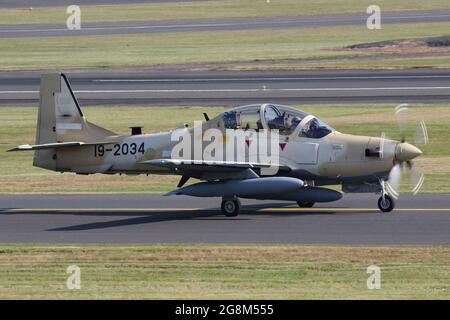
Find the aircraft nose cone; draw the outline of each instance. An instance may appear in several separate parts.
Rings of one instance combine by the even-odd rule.
[[[397,160],[402,161],[408,161],[413,159],[421,155],[422,151],[416,147],[408,143],[399,143],[396,150],[395,157]]]

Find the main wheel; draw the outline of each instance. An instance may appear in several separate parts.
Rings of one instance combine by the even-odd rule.
[[[297,201],[298,206],[301,208],[309,208],[313,207],[315,203],[314,202],[302,201]]]
[[[379,209],[383,212],[390,212],[394,209],[395,205],[394,200],[388,195],[383,196],[385,197],[380,197],[378,200],[378,205]]]
[[[233,217],[238,216],[239,213],[241,208],[241,204],[239,199],[236,199],[232,200],[223,200],[221,204],[221,209],[223,214],[228,217]]]

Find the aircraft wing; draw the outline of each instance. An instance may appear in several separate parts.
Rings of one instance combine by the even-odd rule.
[[[285,166],[275,165],[267,163],[256,163],[240,162],[220,161],[196,160],[170,159],[155,159],[141,162],[142,163],[161,167],[192,170],[197,171],[229,172],[238,171],[242,171],[248,169],[267,168],[271,166],[275,166],[279,169],[290,170],[290,168]]]
[[[203,160],[199,161],[176,159],[155,159],[141,162],[141,163],[169,169],[175,174],[180,174],[182,177],[177,187],[182,187],[191,177],[203,180],[219,180],[236,179],[241,180],[259,178],[257,173],[261,168],[270,167],[270,164],[258,163],[235,162],[221,161],[207,161]],[[278,166],[278,170],[290,171],[290,168],[285,166]]]

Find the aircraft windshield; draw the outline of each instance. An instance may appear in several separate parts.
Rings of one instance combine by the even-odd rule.
[[[300,134],[300,136],[304,137],[313,138],[321,138],[327,135],[333,131],[334,129],[329,126],[316,117],[313,117],[307,122],[305,124],[302,128]]]

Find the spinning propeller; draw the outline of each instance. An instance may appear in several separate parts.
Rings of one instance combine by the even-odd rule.
[[[393,197],[397,199],[399,195],[400,183],[402,181],[402,177],[405,171],[407,172],[412,193],[417,194],[422,186],[425,178],[424,174],[419,171],[414,167],[412,159],[413,159],[422,154],[422,151],[416,147],[414,145],[424,145],[428,143],[428,137],[427,128],[424,120],[420,120],[418,127],[417,127],[413,136],[413,145],[406,142],[406,129],[408,114],[408,109],[407,104],[401,104],[395,108],[395,116],[397,124],[401,137],[400,142],[396,145],[394,153],[394,165],[389,174],[389,178],[386,184],[386,188]],[[381,157],[383,155],[385,135],[383,132],[380,142]]]

